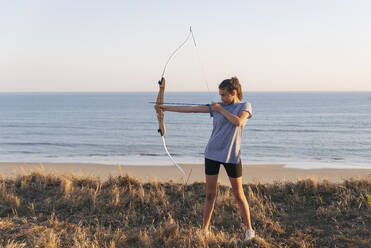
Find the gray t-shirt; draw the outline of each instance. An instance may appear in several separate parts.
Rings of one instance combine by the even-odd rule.
[[[235,126],[219,112],[212,111],[210,107],[210,113],[213,118],[213,130],[205,151],[205,158],[225,163],[230,163],[237,164],[240,160],[240,154],[241,156],[240,148],[243,126]],[[240,111],[246,111],[250,113],[250,119],[252,115],[252,110],[250,102],[239,102],[239,103],[227,105],[220,103],[224,109],[233,114],[237,116],[239,115]]]

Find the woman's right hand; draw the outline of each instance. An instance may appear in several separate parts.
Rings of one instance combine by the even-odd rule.
[[[211,106],[213,111],[220,112],[221,112],[223,108],[220,104],[213,102],[212,102]]]

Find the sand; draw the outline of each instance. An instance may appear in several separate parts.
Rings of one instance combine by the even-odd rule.
[[[113,165],[78,163],[14,163],[0,162],[0,174],[4,177],[14,177],[35,170],[41,170],[47,173],[51,172],[55,174],[71,174],[79,176],[91,176],[99,178],[102,180],[106,179],[111,175],[113,176],[129,174],[138,178],[144,182],[153,181],[167,182],[168,181],[179,182],[183,181],[181,174],[175,166],[141,166]],[[341,182],[347,179],[353,178],[357,179],[366,177],[371,175],[371,169],[302,169],[284,168],[284,164],[245,164],[243,167],[243,183],[264,183],[285,182],[289,181],[294,182],[301,179],[314,178],[320,181],[326,179],[332,182]],[[202,164],[180,164],[188,176],[190,172],[189,183],[198,182],[205,182],[204,167]],[[229,185],[229,181],[227,176],[223,167],[221,167],[219,178],[219,183]]]

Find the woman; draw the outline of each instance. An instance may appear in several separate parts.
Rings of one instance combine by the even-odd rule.
[[[219,173],[220,165],[223,164],[229,177],[235,198],[237,201],[244,221],[247,228],[246,233],[245,240],[249,240],[255,237],[255,232],[252,228],[251,224],[249,208],[242,186],[242,164],[240,156],[240,145],[243,128],[246,122],[252,115],[251,103],[247,102],[241,102],[242,98],[242,90],[239,81],[236,77],[232,77],[221,82],[219,86],[219,93],[221,97],[221,103],[214,103],[204,106],[176,106],[156,105],[155,108],[165,111],[188,113],[209,113],[213,118],[213,130],[205,151],[206,196],[204,211],[203,228],[206,232],[208,229],[216,198],[218,173]]]

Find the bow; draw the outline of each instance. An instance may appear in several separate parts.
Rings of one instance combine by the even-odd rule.
[[[172,52],[165,65],[161,76],[161,80],[158,82],[159,86],[159,91],[157,97],[156,104],[163,104],[164,102],[164,97],[166,81],[164,77],[166,71],[167,65],[168,65],[170,61],[181,48],[186,44],[190,37],[192,37],[195,47],[196,45],[195,41],[191,27],[190,28],[189,32],[185,40]],[[160,109],[156,109],[157,117],[159,126],[158,131],[160,134],[162,139],[163,145],[164,148],[168,156],[173,163],[181,173],[183,175],[184,179],[186,179],[186,175],[184,171],[177,163],[170,154],[168,150],[166,145],[165,138],[166,130],[164,122],[164,114],[162,110]],[[189,178],[189,177],[188,178],[186,182],[186,184]]]

